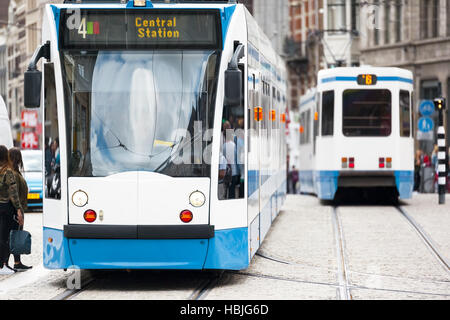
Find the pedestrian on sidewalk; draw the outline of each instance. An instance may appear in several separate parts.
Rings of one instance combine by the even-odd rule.
[[[14,147],[9,150],[9,155],[12,167],[18,188],[19,197],[22,209],[25,211],[27,208],[28,185],[22,173],[24,170],[22,156],[21,152],[19,148]],[[21,262],[20,255],[14,255],[14,269],[20,272],[28,270],[33,267],[23,265]],[[23,230],[23,224],[19,225],[17,221],[14,220],[12,228],[16,230]]]
[[[16,271],[7,265],[8,259],[10,254],[9,243],[9,236],[14,224],[14,219],[17,219],[19,225],[23,225],[23,212],[19,198],[18,187],[11,164],[7,147],[3,145],[0,145],[0,268],[0,275],[7,275],[12,274]]]
[[[415,158],[414,177],[414,185],[413,190],[416,191],[420,191],[421,177],[420,170],[421,172],[421,166],[422,150],[417,150],[416,153]]]
[[[298,171],[294,165],[292,168],[291,172],[290,176],[291,175],[292,188],[292,192],[293,194],[297,194],[297,184],[299,180],[299,175]]]

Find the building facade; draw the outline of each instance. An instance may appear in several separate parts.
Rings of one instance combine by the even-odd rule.
[[[320,69],[324,68],[324,64],[323,33],[324,22],[323,15],[323,0],[289,0],[289,36],[284,45],[284,54],[288,65],[290,92],[290,110],[297,110],[300,96],[304,95],[308,89],[316,86],[317,82],[317,74]]]
[[[358,66],[360,58],[360,45],[361,31],[360,27],[361,23],[361,12],[368,9],[361,1],[353,0],[324,0],[324,24],[323,35],[324,55],[327,68],[339,66]]]
[[[24,82],[24,73],[33,54],[41,40],[41,28],[43,12],[45,4],[50,2],[54,3],[63,1],[33,0],[9,0],[7,21],[2,24],[4,33],[6,34],[6,64],[7,68],[6,91],[6,97],[5,101],[7,106],[13,129],[13,136],[16,145],[20,145],[21,135],[21,130],[20,126],[21,120],[21,113],[24,107],[24,94],[23,90]],[[0,59],[1,57],[1,35],[0,37]],[[0,77],[1,75],[1,61],[0,63]]]
[[[264,32],[271,41],[275,49],[278,54],[283,54],[283,49],[284,41],[289,32],[289,21],[287,18],[289,14],[289,0],[279,0],[275,1],[271,0],[254,0],[252,4],[253,15]]]
[[[369,4],[372,10],[366,10],[362,18],[366,21],[374,20],[377,28],[370,28],[369,24],[362,24],[362,34],[360,51],[362,64],[381,66],[399,67],[411,70],[414,75],[415,97],[415,111],[416,121],[420,115],[417,110],[421,100],[441,97],[450,98],[450,0],[424,0],[408,1],[404,0],[388,1],[372,0]],[[426,141],[420,141],[419,147],[426,152],[430,153],[435,142],[435,134],[434,139]],[[450,126],[447,107],[447,140],[450,145]],[[436,111],[433,117],[436,123],[438,115]]]

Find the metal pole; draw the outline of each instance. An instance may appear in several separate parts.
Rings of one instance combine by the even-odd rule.
[[[444,122],[444,116],[443,114],[446,106],[446,102],[444,98],[439,98],[434,100],[434,102],[438,110],[439,114],[439,119],[437,135],[438,149],[438,184],[439,204],[445,204],[446,182],[447,175],[446,168],[446,154],[447,150],[446,143],[445,131]]]

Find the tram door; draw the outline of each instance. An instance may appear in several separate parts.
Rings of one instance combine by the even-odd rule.
[[[260,120],[263,114],[261,103],[261,91],[262,86],[261,75],[257,70],[249,67],[248,72],[248,116],[248,123],[247,127],[248,131],[248,180],[248,215],[250,218],[250,252],[253,257],[259,247],[259,220],[258,215],[260,211],[260,198],[261,194],[260,190],[261,182],[261,124]]]

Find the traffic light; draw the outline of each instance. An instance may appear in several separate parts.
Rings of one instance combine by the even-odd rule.
[[[434,103],[436,108],[438,111],[445,110],[446,108],[446,102],[445,98],[436,98],[435,100],[434,98]]]

